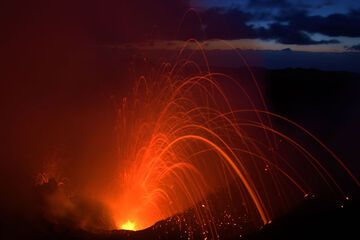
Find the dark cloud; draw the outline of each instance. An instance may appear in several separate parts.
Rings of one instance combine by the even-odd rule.
[[[306,18],[308,13],[306,10],[294,8],[292,8],[288,9],[279,11],[276,15],[270,16],[277,22],[290,22],[294,19]]]
[[[287,20],[291,28],[300,30],[312,33],[320,33],[329,36],[335,37],[339,36],[356,37],[360,37],[360,11],[356,10],[352,10],[347,14],[332,14],[328,16],[310,16],[305,12],[296,12],[292,15],[287,14],[287,16],[280,16],[276,19],[283,20]]]
[[[207,38],[214,39],[214,38],[227,39],[255,39],[274,40],[279,43],[288,44],[310,45],[311,44],[330,44],[339,43],[339,41],[334,39],[328,40],[314,40],[304,29],[295,26],[294,19],[302,18],[306,18],[307,16],[305,11],[291,11],[285,14],[285,12],[275,18],[277,22],[271,24],[267,27],[256,27],[248,22],[258,19],[256,15],[236,9],[229,9],[225,10],[221,8],[213,8],[201,13],[201,16],[204,26],[203,30]]]
[[[247,7],[252,8],[257,10],[255,11],[265,11],[284,10],[288,11],[289,10],[309,10],[315,8],[321,8],[330,6],[335,4],[333,3],[336,3],[332,0],[309,1],[303,1],[299,0],[295,1],[289,0],[249,0],[247,4]]]
[[[356,45],[346,47],[347,50],[354,51],[360,51],[360,44],[356,44]]]
[[[275,24],[271,24],[269,28],[262,28],[258,29],[258,37],[262,39],[275,39],[278,43],[287,44],[309,45],[312,44],[328,44],[339,43],[339,41],[335,40],[314,40],[307,34],[305,32],[294,29],[289,25],[285,25],[277,23],[273,23]]]
[[[205,27],[206,38],[236,39],[239,38],[255,38],[256,34],[254,28],[246,23],[253,18],[252,14],[244,12],[238,9],[229,9],[225,11],[219,8],[214,8],[208,10],[202,14],[202,17]]]
[[[333,0],[326,0],[321,3],[317,4],[318,7],[330,6],[335,4],[335,1]]]
[[[234,8],[229,9],[217,8],[212,8],[200,13],[201,18],[203,22],[203,28],[200,27],[194,28],[192,32],[203,32],[203,38],[216,39],[216,38],[225,39],[257,39],[274,40],[280,43],[305,45],[314,44],[332,44],[341,43],[337,39],[312,39],[311,34],[320,34],[332,37],[338,37],[342,36],[349,37],[360,37],[360,10],[350,10],[347,14],[337,13],[326,16],[316,15],[310,15],[307,10],[300,8],[289,7],[289,9],[283,9],[276,13],[270,12],[262,16],[257,12],[248,12]],[[276,6],[281,6],[288,4],[287,1],[255,1],[248,4],[259,6],[261,5]],[[272,22],[265,27],[256,27],[256,25],[250,23],[256,23],[260,19]],[[192,35],[186,35],[181,38],[186,38]],[[330,2],[325,2],[322,4],[330,4]],[[194,26],[192,23],[188,26]]]
[[[334,39],[328,40],[318,40],[320,41],[314,40],[306,34],[307,33],[296,31],[298,32],[291,33],[281,36],[275,40],[279,43],[286,44],[309,45],[328,44],[335,44],[340,43],[339,41]]]
[[[282,8],[291,6],[291,4],[286,0],[252,0],[248,2],[248,7],[257,8],[272,7],[270,8],[278,7]]]

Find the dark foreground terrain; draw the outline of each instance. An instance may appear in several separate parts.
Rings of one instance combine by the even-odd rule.
[[[256,231],[245,235],[237,234],[233,231],[228,232],[223,229],[218,229],[221,233],[221,239],[242,239],[255,240],[276,239],[280,240],[295,239],[355,239],[359,236],[358,227],[358,219],[360,212],[360,204],[358,196],[344,202],[336,202],[314,199],[305,200],[302,204],[287,214],[275,220],[271,223]],[[3,232],[2,239],[71,239],[88,240],[99,239],[114,240],[131,239],[135,240],[146,239],[152,240],[159,239],[170,239],[174,240],[179,239],[187,239],[186,235],[183,230],[179,229],[176,221],[169,219],[158,223],[147,229],[135,232],[118,230],[98,232],[93,233],[84,231],[58,227],[50,224],[42,226],[40,231],[35,231],[29,226],[19,226],[10,231],[6,229],[7,233]],[[204,239],[199,231],[192,234],[193,239]]]

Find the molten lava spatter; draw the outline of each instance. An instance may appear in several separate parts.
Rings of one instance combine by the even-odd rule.
[[[134,95],[123,99],[120,109],[118,128],[120,169],[118,178],[109,197],[114,221],[123,223],[122,228],[135,229],[135,224],[127,219],[136,220],[136,230],[146,228],[161,220],[193,208],[198,222],[211,237],[216,238],[217,234],[215,223],[217,205],[231,205],[233,201],[241,201],[249,218],[253,221],[254,225],[261,226],[270,222],[272,218],[287,210],[288,206],[295,203],[319,186],[319,179],[325,186],[342,194],[341,188],[324,164],[318,158],[296,139],[286,135],[274,127],[273,120],[298,128],[323,148],[358,184],[357,180],[336,156],[316,138],[296,123],[268,111],[261,93],[253,78],[261,104],[257,106],[248,92],[236,81],[225,75],[199,70],[196,74],[185,77],[178,73],[187,72],[186,68],[195,64],[191,61],[185,60],[178,63],[173,67],[166,63],[157,74],[155,79],[141,76],[134,86]],[[207,204],[206,196],[231,187],[232,189],[215,204]],[[238,89],[236,102],[243,107],[235,108],[221,83],[226,83],[228,89]],[[297,153],[292,155],[292,162],[280,150],[287,153],[291,151]],[[204,202],[204,207],[199,207],[198,202]],[[303,171],[312,176],[303,176]],[[233,189],[237,189],[235,197]]]
[[[254,78],[255,93],[248,93],[240,82],[223,74],[204,71],[191,60],[180,60],[173,66],[167,63],[149,77],[141,76],[135,83],[133,94],[123,99],[119,109],[119,116],[116,129],[118,136],[118,154],[115,168],[116,176],[111,175],[109,187],[95,191],[99,201],[104,204],[111,213],[112,222],[109,227],[127,230],[139,230],[149,227],[159,221],[192,210],[194,220],[206,237],[218,239],[218,228],[230,222],[218,219],[233,219],[231,213],[221,214],[225,209],[233,209],[233,203],[240,205],[244,215],[232,221],[233,226],[238,226],[239,219],[245,219],[257,228],[271,222],[274,217],[284,213],[291,206],[318,189],[330,189],[332,194],[343,194],[342,188],[330,171],[327,165],[299,139],[287,135],[275,127],[287,125],[299,130],[326,154],[326,161],[329,155],[340,168],[359,186],[358,181],[336,155],[314,136],[301,126],[283,117],[268,111],[264,99]],[[191,223],[174,218],[181,223],[181,228],[191,229]],[[222,195],[209,203],[208,196],[215,195],[221,191]]]

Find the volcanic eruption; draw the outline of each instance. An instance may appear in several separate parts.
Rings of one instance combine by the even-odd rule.
[[[273,1],[239,1],[240,5],[230,5],[230,1],[161,0],[103,1],[13,1],[1,3],[1,28],[4,33],[1,43],[1,131],[1,198],[0,239],[194,239],[236,239],[269,229],[281,222],[278,232],[292,231],[292,226],[300,226],[301,232],[304,224],[292,224],[285,218],[306,219],[306,224],[327,226],[319,232],[327,232],[350,221],[346,214],[321,215],[322,208],[305,216],[294,212],[306,213],[301,204],[331,201],[336,209],[356,215],[349,206],[355,206],[359,189],[357,147],[359,113],[358,103],[360,75],[354,73],[328,72],[323,70],[358,70],[356,48],[355,40],[360,11],[356,11],[356,4],[336,3],[337,9],[322,1],[327,10],[323,13],[318,3],[303,5],[290,0],[285,4]],[[288,67],[308,67],[320,69],[283,69]]]
[[[93,197],[106,211],[106,217],[99,213],[98,217],[110,218],[102,223],[105,229],[139,230],[147,228],[160,221],[184,213],[190,209],[193,213],[193,219],[189,222],[177,220],[184,230],[189,233],[197,226],[205,237],[219,238],[218,228],[223,224],[224,215],[234,219],[235,208],[243,214],[245,220],[255,229],[267,224],[274,218],[282,214],[305,198],[312,197],[321,192],[343,199],[348,198],[332,171],[335,164],[337,171],[342,171],[355,185],[360,186],[358,180],[335,154],[311,133],[296,123],[282,116],[269,112],[259,86],[250,68],[251,81],[256,91],[249,93],[239,80],[224,74],[210,71],[206,63],[206,56],[203,55],[204,68],[191,59],[192,54],[185,57],[181,50],[175,64],[164,63],[146,75],[140,75],[134,83],[133,92],[118,103],[118,115],[115,128],[118,148],[114,168],[116,173],[107,184],[93,191]],[[295,129],[314,144],[310,147],[295,136],[289,136],[280,129],[284,125]],[[53,212],[52,207],[75,209],[80,207],[69,198],[67,205],[49,204],[47,211]],[[79,226],[88,230],[94,230],[94,224],[81,218]],[[325,155],[327,160],[332,159],[332,164],[322,160]],[[235,225],[242,222],[238,219],[233,220]],[[210,200],[208,196],[221,195]]]

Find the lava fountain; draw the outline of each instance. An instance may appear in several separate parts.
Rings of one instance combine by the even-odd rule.
[[[296,123],[268,111],[255,79],[252,79],[258,90],[259,106],[239,82],[223,74],[204,71],[190,59],[178,60],[175,65],[163,64],[157,73],[139,77],[134,86],[132,95],[123,99],[120,107],[117,128],[119,143],[119,174],[106,198],[117,228],[131,230],[138,230],[146,228],[161,220],[193,208],[198,222],[210,235],[217,236],[217,228],[216,224],[217,206],[207,202],[207,195],[222,191],[229,192],[220,199],[220,204],[227,204],[241,200],[250,219],[259,226],[269,223],[273,217],[283,212],[296,202],[320,189],[328,188],[330,192],[345,197],[340,185],[325,164],[301,142],[276,129],[274,122],[280,122],[298,129],[334,160],[333,162],[359,186],[359,182],[346,167],[342,161],[313,135]],[[231,98],[226,89],[237,89],[235,97]],[[284,156],[292,151],[291,159]],[[232,104],[234,98],[238,104]]]
[[[110,213],[111,223],[103,222],[101,213],[90,219],[82,210],[80,216],[75,210],[83,205],[81,201],[66,200],[66,204],[57,204],[66,199],[64,190],[52,197],[48,208],[56,207],[55,211],[49,211],[52,218],[68,216],[77,216],[80,228],[90,229],[99,228],[99,222],[104,229],[142,230],[149,227],[161,220],[181,214],[191,209],[196,223],[205,237],[218,238],[219,221],[225,205],[232,211],[239,206],[252,226],[259,227],[270,222],[275,217],[285,213],[289,208],[305,198],[323,192],[344,200],[350,199],[343,189],[351,181],[358,189],[359,181],[339,158],[315,136],[297,123],[269,111],[253,73],[248,69],[251,84],[255,90],[251,92],[241,83],[240,79],[234,79],[227,75],[210,71],[206,66],[204,71],[192,58],[193,53],[184,58],[181,50],[175,64],[163,63],[158,69],[137,78],[131,94],[120,101],[116,126],[118,152],[116,164],[113,169],[117,176],[108,178],[112,181],[104,187],[92,187],[92,196]],[[63,176],[59,171],[49,170],[40,175],[40,183],[45,184],[56,175]],[[283,127],[294,129],[295,134],[284,133]],[[53,189],[65,189],[70,180],[58,186]],[[192,223],[185,223],[184,228],[190,229]],[[217,195],[216,200],[210,200],[209,196]],[[238,226],[240,220],[234,220]],[[206,57],[203,64],[207,66]],[[107,174],[99,173],[101,177]]]

